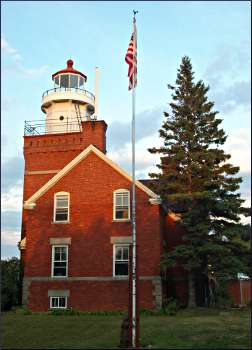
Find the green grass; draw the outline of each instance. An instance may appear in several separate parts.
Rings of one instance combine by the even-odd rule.
[[[102,316],[82,314],[78,315],[50,315],[45,313],[27,314],[22,314],[22,312],[8,312],[3,315],[2,324],[2,348],[7,349],[15,348],[18,349],[58,349],[62,348],[66,349],[95,348],[115,348],[119,346],[122,316]],[[140,318],[140,330],[141,344],[144,346],[150,345],[154,348],[203,349],[246,349],[250,348],[250,335],[249,314],[248,310],[233,310],[229,311],[219,310],[182,310],[178,312],[176,316],[154,316],[142,315]]]

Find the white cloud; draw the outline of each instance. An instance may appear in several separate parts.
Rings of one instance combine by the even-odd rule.
[[[8,231],[6,230],[1,232],[1,244],[4,245],[16,246],[20,240],[21,238],[21,233],[16,231]]]
[[[13,48],[7,41],[6,39],[2,37],[1,40],[1,50],[5,53],[9,55],[15,60],[22,60],[22,56],[20,54],[17,49]]]
[[[18,185],[14,185],[8,192],[2,194],[1,203],[2,201],[2,212],[6,212],[8,211],[15,212],[19,212],[22,210],[23,190],[21,185],[20,184],[16,184]]]
[[[22,56],[18,51],[18,50],[12,47],[5,38],[1,37],[1,48],[2,52],[9,56],[14,62],[12,65],[7,68],[3,68],[3,71],[10,71],[20,73],[26,76],[30,76],[39,75],[44,73],[47,71],[48,67],[47,65],[44,65],[40,67],[36,68],[27,68],[19,61],[22,61]]]
[[[245,128],[240,128],[230,132],[230,133],[227,139],[226,143],[224,147],[225,149],[231,156],[230,163],[231,161],[234,166],[239,166],[241,172],[250,172],[251,168],[251,147],[250,130],[249,130]]]

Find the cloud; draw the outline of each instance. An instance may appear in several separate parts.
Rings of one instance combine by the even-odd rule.
[[[251,86],[250,82],[246,81],[238,81],[236,82],[235,82],[231,85],[227,87],[220,90],[215,90],[213,93],[212,91],[213,99],[216,105],[223,113],[227,113],[233,110],[239,106],[242,106],[246,108],[250,108],[251,100]]]
[[[11,72],[15,72],[21,74],[25,76],[34,76],[43,74],[48,70],[48,66],[44,65],[40,67],[34,68],[27,68],[21,63],[22,59],[23,59],[21,54],[19,53],[17,49],[13,48],[6,39],[2,37],[1,40],[1,49],[3,53],[7,56],[12,59],[13,62],[9,65],[5,66],[2,70],[4,73]]]
[[[21,56],[15,48],[11,47],[11,46],[2,36],[1,38],[1,49],[3,52],[4,53],[9,55],[16,60],[19,60],[23,58]]]
[[[249,53],[250,42],[244,41],[237,46],[225,44],[218,47],[212,61],[208,66],[204,74],[205,80],[209,83],[211,88],[210,93],[213,96],[212,100],[215,101],[217,108],[224,112],[228,112],[240,106],[247,108],[250,107],[251,100],[250,96],[251,92],[251,84],[249,75],[242,76],[242,74],[246,69],[250,71],[251,59]]]
[[[135,119],[136,121],[136,141],[138,142],[142,139],[151,135],[157,132],[160,127],[163,116],[163,109],[160,107],[158,107],[153,109],[144,111],[137,114]],[[127,143],[131,143],[131,121],[127,122],[120,122],[116,121],[112,122],[108,129],[107,135],[108,145],[108,149],[114,150],[118,150],[118,148],[123,148]]]
[[[21,212],[6,211],[1,213],[1,229],[4,231],[16,231],[20,230],[21,226]]]
[[[216,48],[216,52],[211,63],[207,67],[204,75],[210,83],[217,87],[227,78],[234,78],[240,75],[242,69],[243,71],[245,67],[250,69],[251,59],[249,52],[250,44],[248,41],[242,41],[239,45],[235,46],[235,45],[225,43],[225,44],[220,45]]]
[[[1,244],[13,246],[17,246],[18,242],[20,241],[20,237],[21,237],[20,231],[7,231],[3,230],[1,234]]]
[[[20,184],[21,184],[23,180],[24,168],[24,162],[22,157],[15,156],[17,157],[12,157],[2,162],[2,173],[1,190],[2,192],[6,192],[19,183]]]
[[[230,133],[224,146],[225,151],[230,154],[231,154],[231,157],[230,162],[235,166],[239,166],[240,168],[240,172],[243,173],[250,173],[251,169],[251,144],[250,133],[248,129],[244,128],[240,128],[235,130]]]
[[[1,197],[2,206],[2,212],[20,212],[22,209],[23,193],[22,184],[20,184],[13,186],[8,192],[4,193],[3,192]]]
[[[17,102],[16,98],[12,97],[9,97],[5,96],[2,98],[2,102],[1,109],[3,112],[7,112],[10,111]]]

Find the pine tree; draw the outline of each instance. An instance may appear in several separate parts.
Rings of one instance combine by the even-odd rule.
[[[243,201],[237,191],[242,181],[242,177],[235,177],[239,169],[228,162],[231,156],[222,149],[227,137],[220,127],[222,120],[217,117],[218,112],[213,110],[214,103],[209,101],[207,95],[209,88],[201,80],[195,83],[190,59],[185,55],[178,71],[177,78],[174,86],[168,84],[168,88],[172,91],[171,112],[164,112],[165,119],[159,132],[164,142],[160,148],[152,148],[148,150],[152,153],[159,153],[161,157],[161,163],[157,165],[161,172],[149,174],[151,178],[159,180],[153,182],[154,189],[158,192],[171,210],[180,214],[181,218],[178,224],[182,226],[184,230],[183,242],[163,257],[163,266],[175,266],[178,257],[182,258],[184,268],[188,271],[189,291],[189,307],[195,306],[195,288],[193,287],[196,275],[204,273],[207,277],[209,270],[209,265],[219,281],[234,276],[244,269],[244,264],[240,256],[245,249],[234,239],[240,219],[240,215],[243,211],[241,205]]]

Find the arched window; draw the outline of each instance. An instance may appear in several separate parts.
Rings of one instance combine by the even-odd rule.
[[[59,192],[54,194],[54,222],[69,222],[69,205],[70,197],[69,193],[65,192]]]
[[[114,192],[113,219],[116,220],[121,221],[125,221],[130,219],[130,194],[129,190],[125,189],[119,189],[115,191]]]

